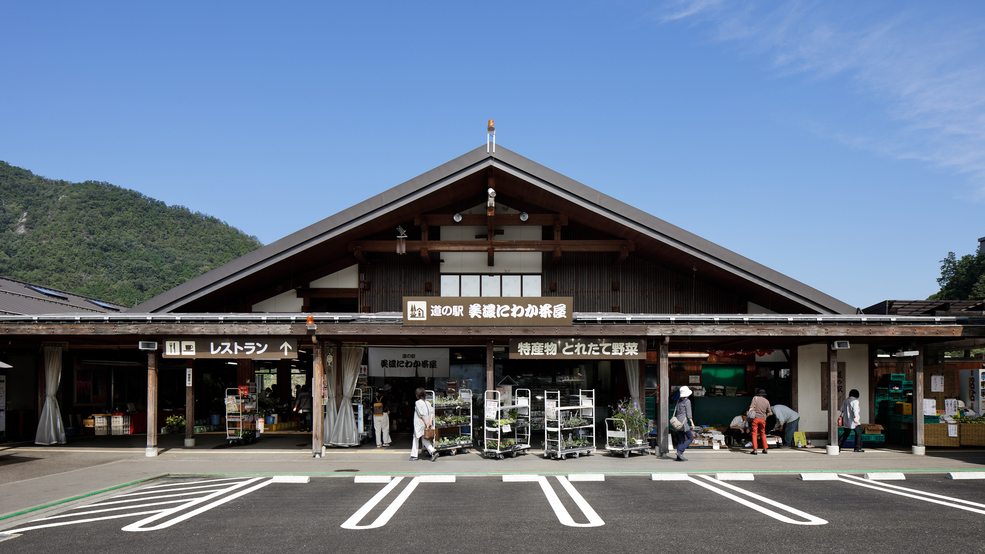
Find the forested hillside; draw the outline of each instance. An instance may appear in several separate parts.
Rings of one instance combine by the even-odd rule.
[[[132,306],[253,250],[261,246],[257,238],[249,236],[213,217],[178,206],[172,207],[136,192],[101,182],[72,183],[44,178],[0,161],[0,275],[11,278]]]

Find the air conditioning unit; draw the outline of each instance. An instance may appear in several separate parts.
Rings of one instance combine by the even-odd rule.
[[[832,345],[832,349],[838,350],[839,349],[849,349],[850,347],[849,341],[835,341]]]
[[[154,341],[139,341],[138,346],[139,350],[152,351],[157,350],[158,346],[158,343]]]

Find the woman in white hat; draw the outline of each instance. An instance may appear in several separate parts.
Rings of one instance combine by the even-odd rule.
[[[683,454],[687,447],[693,442],[694,436],[691,428],[694,426],[691,403],[689,399],[692,393],[689,387],[683,385],[679,391],[679,399],[676,407],[674,416],[685,425],[677,432],[677,454],[676,461],[687,461]]]

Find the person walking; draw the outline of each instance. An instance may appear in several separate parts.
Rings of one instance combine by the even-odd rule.
[[[388,398],[388,393],[390,389],[390,385],[388,384],[383,387],[383,391],[374,398],[373,409],[373,416],[376,444],[377,448],[386,447],[390,446],[390,408]]]
[[[757,442],[757,438],[762,437],[762,454],[768,454],[768,447],[766,439],[766,420],[768,416],[773,414],[769,401],[766,398],[766,391],[759,388],[756,395],[753,399],[749,409],[750,413],[753,417],[751,428],[753,450],[751,454],[756,455],[758,446]]]
[[[438,457],[438,453],[429,440],[424,438],[424,433],[426,429],[433,429],[434,423],[434,411],[433,406],[425,400],[425,388],[420,387],[415,390],[416,401],[414,407],[413,421],[414,425],[410,459],[412,461],[418,460],[419,444],[419,440],[423,445],[431,456],[431,462],[435,461]]]
[[[305,385],[298,390],[295,402],[294,411],[300,414],[302,418],[301,425],[301,431],[306,432],[312,431],[312,398],[309,387]]]
[[[682,386],[679,391],[679,399],[676,405],[674,417],[683,423],[683,427],[677,431],[677,451],[676,461],[688,461],[682,454],[693,441],[694,437],[692,429],[694,426],[691,403],[689,398],[693,392],[686,386]]]
[[[799,425],[799,414],[790,408],[784,405],[779,404],[772,406],[772,411],[776,419],[775,429],[780,430],[783,434],[783,445],[789,447],[794,447],[794,435]]]
[[[842,414],[841,421],[842,419],[841,427],[845,428],[845,433],[839,438],[839,452],[848,438],[854,430],[854,452],[865,452],[862,448],[862,439],[860,423],[860,407],[858,398],[860,394],[857,389],[853,389],[849,392],[849,396],[843,401],[839,410]]]

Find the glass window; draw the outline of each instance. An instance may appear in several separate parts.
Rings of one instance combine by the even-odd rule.
[[[476,297],[480,296],[480,283],[479,276],[475,275],[461,275],[461,297]]]
[[[459,275],[442,275],[440,283],[441,289],[441,296],[450,297],[459,297]]]
[[[521,291],[521,276],[517,275],[502,275],[502,297],[518,297],[522,296]]]
[[[486,297],[500,297],[500,275],[483,275],[481,278],[481,296]]]
[[[541,275],[524,275],[522,278],[522,296],[527,297],[541,297]]]

